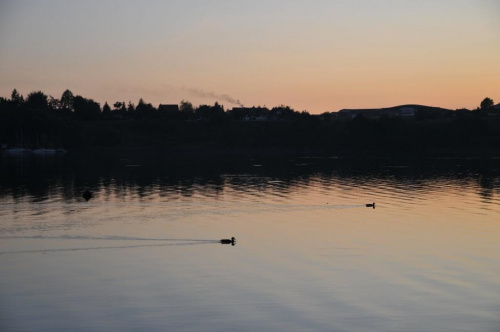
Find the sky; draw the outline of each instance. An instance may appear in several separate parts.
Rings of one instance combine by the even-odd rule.
[[[500,103],[500,0],[327,0],[255,0],[251,1],[229,0],[143,0],[139,1],[123,0],[0,0],[0,96],[9,97],[14,88],[25,96],[30,92],[40,90],[59,99],[66,88],[78,95],[111,105],[117,101],[136,102],[141,98],[155,106],[159,104],[175,104],[186,99],[195,105],[221,103],[228,109],[240,104],[247,107],[288,105],[297,110],[317,114],[348,108],[376,108],[407,104],[420,104],[455,109],[477,107],[486,96]]]

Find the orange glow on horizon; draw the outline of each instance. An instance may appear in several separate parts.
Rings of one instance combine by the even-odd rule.
[[[500,9],[494,2],[443,1],[436,3],[393,2],[389,3],[358,2],[294,3],[275,1],[250,5],[240,3],[229,6],[212,3],[195,6],[189,2],[173,5],[152,2],[144,7],[133,3],[121,4],[118,9],[113,1],[97,5],[82,3],[59,3],[50,0],[42,4],[11,3],[3,6],[0,40],[3,46],[0,55],[0,96],[8,97],[14,88],[25,95],[34,90],[40,90],[57,98],[68,88],[74,93],[101,102],[131,101],[135,103],[141,98],[155,105],[190,100],[194,105],[220,103],[228,109],[237,106],[213,95],[227,96],[248,106],[277,106],[283,104],[315,114],[347,108],[376,108],[407,104],[419,104],[453,109],[477,107],[483,98],[489,97],[498,103],[500,83],[500,47],[495,43],[500,27],[494,14]],[[88,17],[94,17],[93,26],[88,28]],[[190,13],[188,21],[182,13]],[[207,93],[191,93],[195,90]]]

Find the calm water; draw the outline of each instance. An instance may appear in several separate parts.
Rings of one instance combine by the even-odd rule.
[[[255,159],[222,164],[201,162],[184,164],[167,158],[147,162],[134,157],[99,163],[67,156],[62,159],[2,158],[0,197],[0,331],[212,331],[226,329],[241,331],[474,331],[500,331],[500,182],[498,161],[453,160],[422,162],[363,161],[352,163],[334,159],[309,159],[285,160],[278,163]],[[94,191],[94,197],[87,202],[80,196],[87,187]],[[219,244],[219,239],[237,237],[236,246]],[[377,209],[363,206],[374,201]]]

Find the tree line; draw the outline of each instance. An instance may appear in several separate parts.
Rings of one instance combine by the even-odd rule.
[[[157,107],[140,99],[136,106],[133,102],[116,102],[111,106],[106,102],[102,107],[95,100],[72,94],[70,90],[65,90],[59,99],[47,95],[40,91],[33,91],[25,98],[14,89],[10,98],[0,98],[0,142],[4,147],[23,146],[63,147],[67,149],[106,146],[152,146],[169,148],[273,148],[317,149],[331,153],[348,153],[352,151],[371,151],[388,153],[419,152],[434,148],[472,149],[476,147],[500,148],[500,117],[488,117],[494,107],[493,99],[485,98],[475,111],[458,110],[439,117],[424,109],[411,121],[397,117],[382,117],[375,119],[358,116],[353,119],[341,119],[332,117],[330,113],[314,116],[305,111],[300,112],[282,104],[269,110],[263,107],[244,108],[240,106],[227,111],[221,104],[193,106],[189,101],[182,101],[175,108]],[[257,121],[264,118],[271,121]]]
[[[107,102],[101,108],[100,104],[92,99],[73,94],[69,89],[65,90],[59,99],[47,95],[41,91],[34,91],[28,94],[26,99],[14,88],[10,99],[0,97],[0,107],[3,113],[15,110],[26,109],[44,111],[51,111],[58,116],[65,117],[71,117],[76,121],[121,120],[137,120],[167,118],[174,120],[195,121],[204,120],[208,121],[241,120],[247,115],[255,117],[266,110],[277,118],[290,120],[310,116],[306,111],[298,112],[288,106],[282,105],[275,107],[270,110],[260,107],[252,107],[254,114],[244,113],[244,108],[235,108],[231,110],[225,110],[223,105],[216,102],[212,105],[201,105],[195,108],[190,101],[182,100],[175,112],[164,110],[161,105],[157,108],[140,98],[136,106],[133,102],[116,101],[111,107]]]

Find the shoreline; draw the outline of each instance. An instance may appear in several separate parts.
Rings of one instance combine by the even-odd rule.
[[[199,146],[177,147],[158,147],[152,146],[144,147],[122,146],[116,146],[112,147],[90,147],[68,150],[68,154],[80,154],[110,157],[145,156],[166,156],[174,158],[178,158],[197,159],[202,158],[283,158],[287,157],[296,158],[341,159],[409,159],[483,159],[500,160],[500,149],[493,147],[486,147],[478,148],[474,147],[466,148],[429,148],[419,151],[391,152],[371,150],[357,150],[349,149],[333,151],[320,148],[294,148],[268,147],[264,148],[244,147],[206,147]]]

